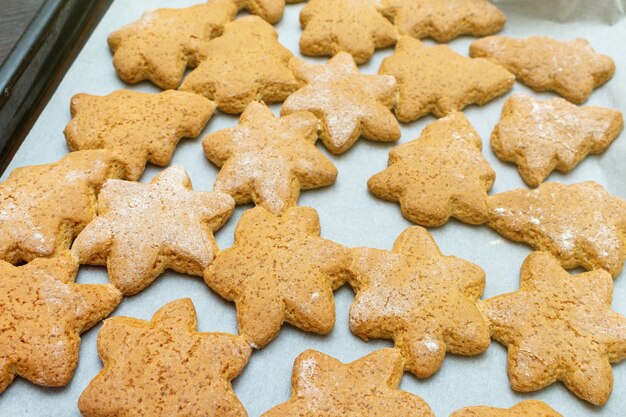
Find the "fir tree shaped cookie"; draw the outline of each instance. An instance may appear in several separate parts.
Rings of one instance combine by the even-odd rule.
[[[179,89],[205,96],[215,101],[219,109],[227,113],[241,113],[251,101],[261,101],[268,103],[281,102],[300,86],[289,67],[289,61],[293,56],[290,51],[278,42],[276,30],[268,23],[256,16],[248,16],[234,21],[226,25],[222,36],[208,43],[206,58],[185,80]]]
[[[487,221],[487,193],[495,181],[495,173],[481,153],[482,141],[467,119],[462,113],[456,112],[431,124],[424,129],[420,138],[394,148],[389,155],[388,168],[370,178],[368,182],[368,189],[376,196],[386,200],[399,202],[404,216],[412,222],[429,227],[436,227],[444,224],[452,217],[469,224],[481,224]]]
[[[400,128],[391,110],[394,104],[397,91],[396,81],[392,76],[372,75],[361,75],[354,61],[349,53],[341,52],[322,65],[311,65],[295,59],[291,62],[296,76],[304,81],[307,85],[289,96],[281,108],[281,114],[285,115],[300,111],[309,111],[315,114],[320,121],[322,142],[330,152],[337,154],[347,151],[356,141],[361,136],[371,140],[382,141],[394,141],[400,138]]]
[[[225,24],[234,19],[238,9],[231,0],[212,0],[186,8],[175,8],[159,9],[147,12],[139,20],[112,33],[107,40],[114,55],[113,63],[118,75],[123,81],[134,84],[147,79],[163,89],[172,89],[178,86],[187,68],[196,66],[206,57],[208,42],[213,38],[222,34]]]
[[[286,417],[314,415],[318,417],[356,416],[435,417],[428,405],[418,396],[398,389],[400,384],[403,372],[403,358],[397,349],[381,349],[350,363],[345,364],[323,353],[312,350],[304,351],[295,361],[292,378],[292,396],[290,400],[273,408],[260,417]]]
[[[447,351],[456,354],[472,356],[480,354],[490,346],[490,336],[488,326],[475,304],[482,294],[485,286],[485,273],[479,266],[455,257],[443,255],[430,235],[425,229],[415,226],[404,231],[396,241],[392,251],[363,248],[353,249],[352,273],[355,277],[350,281],[357,294],[350,310],[350,328],[358,336],[366,340],[370,338],[392,338],[405,357],[405,368],[420,378],[427,378],[439,370]]]
[[[315,145],[317,138],[317,120],[312,113],[300,112],[277,118],[270,109],[262,104],[253,102],[245,110],[237,127],[225,129],[211,134],[204,138],[203,146],[206,157],[212,162],[221,168],[216,180],[214,190],[232,195],[237,204],[255,203],[275,213],[279,213],[296,204],[301,190],[326,186],[335,182],[337,171],[334,165]]]
[[[149,321],[125,317],[116,317],[106,320],[98,336],[98,352],[104,366],[80,396],[78,406],[83,417],[111,417],[134,416],[150,417],[169,416],[192,416],[247,417],[247,413],[233,391],[230,381],[239,375],[247,363],[251,350],[242,338],[230,334],[198,332],[196,312],[190,299],[179,299],[160,308]]]
[[[84,229],[73,244],[72,250],[81,263],[107,266],[110,281],[126,295],[132,295],[144,289],[168,267],[180,272],[200,276],[214,258],[217,248],[212,232],[220,228],[230,216],[234,207],[234,200],[227,194],[193,191],[190,178],[182,167],[174,166],[163,171],[148,184],[110,179],[103,187],[98,199],[98,217]]]
[[[483,301],[479,306],[490,323],[493,338],[508,347],[508,372],[511,385],[514,390],[528,392],[539,390],[557,381],[561,381],[577,396],[596,405],[602,405],[609,399],[613,386],[611,363],[616,363],[626,359],[626,319],[611,309],[613,285],[610,275],[605,271],[599,270],[571,276],[561,267],[557,259],[545,252],[533,252],[522,265],[520,290]]]
[[[75,284],[74,280],[79,266],[68,250],[53,258],[39,258],[26,265],[17,267],[0,260],[0,392],[5,391],[17,374],[37,385],[53,387],[64,386],[71,380],[78,363],[81,333],[91,328],[113,311],[121,301],[121,294],[113,286],[94,284]]]
[[[164,166],[170,163],[175,148],[181,138],[198,136],[212,115],[216,106],[209,100],[194,94],[176,91],[166,91],[159,94],[151,94],[126,90],[120,90],[103,97],[81,94],[75,95],[71,102],[72,121],[67,125],[64,132],[69,147],[72,151],[87,149],[108,149],[114,151],[127,167],[127,179],[138,181],[148,161],[156,165]]]
[[[554,410],[543,401],[528,400],[520,403],[508,409],[483,406],[466,407],[453,413],[450,417],[564,417]]]
[[[235,301],[239,331],[255,348],[263,347],[276,337],[284,321],[305,331],[326,335],[334,325],[335,314],[333,291],[346,281],[351,258],[349,250],[338,244],[321,238],[319,220],[316,210],[306,207],[294,207],[279,215],[274,215],[260,206],[244,213],[236,228],[234,246],[219,253],[214,261],[205,272],[206,284],[227,300]]]
[[[454,111],[461,110],[472,103],[482,105],[508,92],[513,86],[516,78],[505,69],[484,59],[472,59],[461,56],[445,45],[429,46],[416,39],[403,35],[399,40],[394,54],[384,59],[379,70],[379,74],[389,74],[396,78],[399,88],[399,99],[395,110],[397,118],[402,122],[411,122],[431,113],[437,117],[442,117]]]

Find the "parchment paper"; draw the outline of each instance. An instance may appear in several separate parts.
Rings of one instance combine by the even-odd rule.
[[[453,411],[464,406],[484,404],[507,408],[524,399],[543,399],[567,417],[597,416],[626,417],[626,363],[614,365],[615,386],[612,397],[606,406],[598,408],[579,400],[558,383],[538,392],[525,395],[513,392],[509,385],[506,372],[506,350],[495,341],[485,354],[471,358],[448,355],[439,373],[429,379],[421,381],[406,373],[401,388],[424,397],[438,417],[447,417]],[[389,249],[398,234],[411,224],[401,216],[398,205],[377,200],[367,191],[366,180],[387,165],[387,155],[394,144],[383,145],[362,140],[343,156],[330,156],[339,169],[338,183],[322,190],[302,192],[300,204],[315,207],[320,214],[323,236],[350,247],[362,246]],[[103,95],[126,86],[115,75],[106,41],[110,32],[140,17],[142,12],[157,7],[181,7],[193,4],[199,0],[116,0],[100,23],[29,134],[2,179],[15,167],[56,161],[68,152],[62,131],[70,119],[69,102],[72,95],[81,92]],[[618,72],[608,84],[594,93],[587,104],[608,106],[626,110],[626,55],[623,50],[626,39],[625,1],[620,0],[497,0],[509,19],[502,34],[519,37],[540,34],[565,40],[577,37],[587,38],[598,52],[609,54],[616,61]],[[234,381],[234,389],[251,416],[256,416],[289,398],[292,364],[297,355],[309,348],[320,350],[345,362],[354,360],[376,349],[393,345],[390,341],[362,341],[349,332],[348,313],[354,293],[346,286],[336,292],[337,322],[332,333],[325,337],[310,335],[286,325],[277,339],[261,351],[255,352],[241,376]],[[454,221],[432,232],[443,252],[467,259],[480,265],[487,273],[486,298],[518,289],[520,267],[531,248],[509,242],[485,227],[472,227]],[[83,335],[79,366],[70,384],[65,388],[49,389],[38,387],[19,378],[0,397],[0,416],[78,416],[77,400],[81,392],[102,367],[96,349],[98,326]],[[200,278],[168,272],[140,294],[125,299],[114,314],[149,319],[159,307],[174,299],[191,296],[198,313],[200,330],[236,333],[235,308],[209,290]],[[589,157],[568,175],[552,174],[548,180],[568,183],[596,179],[613,194],[626,199],[626,137],[621,137],[603,155]],[[498,120],[505,97],[481,107],[471,106],[465,112],[483,139],[485,155],[498,174],[492,194],[524,186],[514,166],[500,162],[493,154],[489,145],[490,133]],[[196,190],[210,190],[218,170],[204,158],[199,140],[183,140],[176,150],[173,161],[188,168]],[[284,18],[277,26],[281,42],[298,55],[300,5],[287,6]],[[232,245],[234,227],[246,207],[240,207],[216,236],[221,249]],[[107,282],[105,267],[82,267],[77,280],[82,283]],[[626,316],[626,276],[619,276],[615,282],[614,309]],[[403,126],[402,143],[415,139],[426,125],[434,120],[430,117]],[[235,125],[238,119],[217,112],[202,134]],[[382,59],[392,53],[393,49],[379,51],[361,71],[375,74]],[[448,45],[465,56],[472,38],[459,38]],[[547,98],[553,95],[533,93],[518,82],[513,90]],[[161,168],[149,167],[141,180],[148,182]],[[148,82],[130,88],[145,91],[159,91]],[[321,58],[304,60],[324,62]]]

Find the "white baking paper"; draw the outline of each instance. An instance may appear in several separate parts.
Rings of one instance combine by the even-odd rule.
[[[604,407],[594,407],[577,398],[558,383],[536,393],[521,394],[511,391],[506,374],[506,350],[495,341],[486,353],[471,358],[448,355],[440,371],[433,377],[421,381],[406,373],[401,388],[424,397],[438,417],[447,417],[453,411],[462,407],[481,404],[509,407],[525,399],[543,399],[566,417],[600,416],[626,417],[626,363],[613,365],[615,385],[612,397]],[[398,205],[378,200],[369,193],[366,186],[368,178],[385,167],[392,144],[379,144],[361,140],[343,156],[330,156],[340,170],[337,183],[330,187],[302,193],[300,204],[315,207],[320,214],[323,236],[350,247],[362,246],[389,249],[398,235],[411,224],[401,216]],[[70,119],[69,98],[80,92],[103,95],[127,86],[116,77],[105,39],[110,32],[140,17],[141,13],[152,8],[189,6],[199,0],[116,0],[70,69],[13,160],[3,179],[16,167],[57,161],[68,152],[62,131]],[[580,37],[588,39],[597,51],[612,56],[618,69],[614,78],[591,96],[588,104],[626,109],[626,25],[624,0],[499,0],[498,4],[508,16],[508,22],[502,34],[512,36],[547,35],[564,40]],[[347,285],[336,292],[337,325],[329,336],[310,335],[286,325],[276,340],[262,350],[255,352],[241,376],[234,381],[234,389],[251,416],[256,416],[290,397],[290,379],[293,361],[305,349],[317,349],[345,362],[354,360],[376,349],[393,345],[390,341],[362,341],[349,332],[348,313],[354,294]],[[531,250],[525,246],[509,242],[485,227],[473,227],[453,221],[431,232],[443,252],[470,260],[485,269],[487,276],[486,298],[518,289],[520,265]],[[80,363],[71,383],[63,388],[48,389],[39,387],[19,378],[0,397],[0,417],[35,416],[57,417],[78,416],[77,400],[81,392],[102,367],[96,349],[97,326],[82,336]],[[209,290],[200,278],[168,272],[140,294],[125,299],[114,314],[149,319],[159,307],[172,300],[184,297],[192,298],[198,313],[200,331],[236,332],[235,308]],[[552,174],[548,180],[568,183],[595,179],[613,194],[626,199],[626,137],[621,137],[602,155],[589,157],[568,175]],[[489,145],[490,134],[499,117],[505,97],[481,107],[471,106],[465,112],[483,139],[485,155],[498,174],[492,194],[525,186],[513,165],[503,163],[494,157]],[[172,162],[187,167],[196,190],[211,190],[217,171],[204,157],[199,139],[180,142]],[[281,42],[298,56],[300,4],[287,6],[284,18],[277,26]],[[226,225],[216,235],[220,247],[227,248],[232,244],[235,225],[246,207],[240,207]],[[77,280],[82,283],[106,282],[106,269],[97,267],[82,267]],[[614,309],[626,316],[626,275],[615,280]],[[429,117],[403,126],[401,144],[417,138],[424,127],[435,119]],[[217,112],[202,135],[236,124],[238,118]],[[364,73],[376,73],[382,59],[392,53],[393,48],[376,52],[372,60],[361,68]],[[448,45],[465,56],[472,38],[459,38]],[[517,83],[514,90],[546,98],[553,94],[536,94]],[[161,168],[149,167],[141,180],[149,181]],[[145,91],[159,91],[148,82],[130,88]],[[302,58],[309,61],[325,62],[321,59]]]

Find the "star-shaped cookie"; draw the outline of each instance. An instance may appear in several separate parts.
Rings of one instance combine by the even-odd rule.
[[[300,16],[300,21],[303,32],[299,44],[301,53],[311,56],[334,55],[342,51],[349,53],[353,56],[356,63],[361,64],[369,61],[376,49],[388,47],[396,43],[398,34],[396,28],[378,11],[376,0],[310,0],[302,10]]]
[[[571,41],[559,41],[545,36],[535,36],[523,39],[516,39],[503,36],[492,36],[477,40],[470,46],[470,56],[475,57],[484,57],[503,66],[513,73],[520,82],[537,91],[554,91],[573,103],[579,104],[585,102],[594,90],[611,79],[615,71],[615,63],[610,57],[596,53],[585,39],[578,39]]]
[[[136,181],[140,178],[148,161],[156,165],[165,166],[170,162],[175,148],[181,138],[186,137],[193,138],[198,136],[212,115],[215,108],[214,103],[203,97],[193,94],[171,90],[156,94],[151,94],[126,90],[119,90],[106,96],[94,96],[86,94],[75,95],[71,102],[72,121],[67,125],[64,132],[69,148],[73,151],[87,149],[108,149],[114,151],[127,167],[127,179]]]
[[[178,86],[187,67],[196,67],[206,56],[209,40],[222,34],[225,24],[234,19],[238,9],[231,0],[209,0],[211,1],[186,8],[165,8],[153,10],[146,13],[138,20],[110,34],[108,44],[113,53],[113,63],[119,77],[125,82],[134,84],[147,79],[163,89],[172,89]]]
[[[202,95],[214,100],[221,111],[228,113],[241,113],[251,101],[261,101],[268,103],[281,102],[301,86],[289,67],[289,61],[294,55],[277,41],[278,34],[272,26],[257,16],[248,16],[226,24],[223,35],[209,42],[206,57],[202,62],[183,82],[180,89]]]
[[[541,401],[531,400],[526,400],[508,409],[499,408],[484,406],[467,407],[457,411],[450,415],[450,417],[564,417],[545,403]]]
[[[305,351],[295,360],[292,377],[292,396],[290,400],[273,408],[260,417],[282,417],[305,416],[328,417],[348,416],[405,417],[435,417],[430,408],[419,396],[398,389],[400,384],[403,372],[403,358],[397,349],[381,349],[350,363],[345,364],[323,353],[312,350]]]
[[[283,15],[285,4],[298,3],[304,0],[234,0],[239,10],[245,9],[250,13],[258,16],[270,23],[274,24],[280,21]]]
[[[386,200],[399,202],[404,216],[412,222],[429,227],[437,227],[443,225],[452,217],[469,224],[483,224],[487,219],[487,193],[495,181],[495,173],[481,152],[482,141],[463,113],[456,112],[427,126],[418,139],[394,148],[389,155],[388,168],[370,178],[368,182],[368,189],[376,196]]]
[[[356,141],[361,136],[371,140],[382,141],[394,141],[399,139],[401,134],[399,125],[390,109],[394,106],[398,86],[393,76],[377,75],[361,75],[351,55],[341,51],[324,65],[311,65],[296,59],[292,60],[292,66],[297,77],[303,80],[307,85],[294,93],[286,99],[281,109],[281,114],[286,115],[300,111],[309,111],[315,114],[320,121],[322,142],[330,152],[337,154],[347,151]]]
[[[485,273],[480,267],[462,259],[443,255],[430,235],[425,229],[415,226],[406,230],[397,238],[392,251],[363,248],[353,249],[352,275],[350,282],[357,294],[350,310],[350,327],[353,333],[365,340],[372,338],[392,338],[405,357],[405,368],[420,378],[427,378],[439,370],[447,352],[469,356],[481,354],[490,346],[490,336],[488,326],[475,304],[482,295],[485,285]]]
[[[247,413],[233,391],[230,381],[239,375],[247,363],[251,350],[242,338],[230,334],[198,332],[196,312],[190,299],[179,299],[160,308],[149,321],[125,317],[116,317],[106,320],[98,336],[98,352],[104,366],[81,395],[78,404],[83,417],[107,417],[136,416],[149,417],[172,416],[192,416],[247,417]]]
[[[520,290],[483,301],[479,306],[489,322],[493,338],[508,347],[508,373],[512,388],[517,391],[530,392],[541,389],[557,381],[561,381],[577,396],[595,405],[603,405],[609,400],[613,386],[611,363],[616,363],[626,359],[626,319],[611,309],[613,283],[609,274],[603,269],[571,276],[559,265],[559,261],[546,252],[533,252],[522,265]]]
[[[484,36],[499,32],[506,23],[506,17],[499,9],[486,0],[381,0],[381,12],[393,21],[400,34],[420,38],[429,37],[439,42],[448,42],[461,35]]]
[[[539,188],[532,190],[519,189],[495,195],[489,199],[489,217],[488,226],[509,240],[526,243],[535,249],[552,253],[567,269],[581,267],[589,270],[604,269],[609,271],[614,278],[621,272],[626,256],[626,201],[620,198],[611,196],[601,185],[591,181],[568,185],[553,183],[543,183]]]
[[[221,167],[214,186],[215,191],[231,194],[238,205],[253,202],[275,213],[279,213],[297,204],[300,190],[321,187],[334,184],[337,174],[337,170],[330,160],[316,147],[318,121],[312,113],[300,112],[278,118],[265,105],[254,102],[249,105],[241,116],[238,127],[225,129],[211,134],[203,139],[203,146],[206,157],[217,166]]]
[[[38,257],[51,257],[65,249],[69,249],[72,240],[96,215],[95,197],[103,183],[110,178],[120,178],[123,172],[121,164],[116,161],[111,152],[102,150],[72,152],[56,163],[17,168],[9,176],[7,180],[0,184],[0,259],[13,263],[32,260]]]
[[[126,295],[133,295],[144,289],[167,268],[188,274],[202,276],[204,270],[214,258],[218,248],[212,233],[221,227],[230,216],[234,208],[234,201],[229,195],[218,193],[193,191],[191,181],[183,167],[175,166],[163,171],[148,184],[110,179],[103,187],[98,198],[98,217],[87,226],[75,240],[72,250],[81,263],[107,266],[110,281]]]
[[[69,251],[64,251],[54,258],[38,258],[28,264],[17,267],[0,260],[0,392],[4,391],[18,375],[37,385],[53,387],[64,386],[71,380],[78,363],[81,333],[91,328],[113,311],[121,301],[121,294],[112,285],[86,284],[75,284],[74,280],[78,270],[78,264]]]
[[[442,117],[454,111],[461,110],[472,103],[482,105],[508,92],[514,85],[515,77],[505,69],[484,59],[472,59],[461,56],[445,45],[429,46],[416,39],[403,35],[399,40],[394,54],[384,59],[379,70],[379,74],[389,74],[396,78],[399,88],[399,98],[395,110],[397,118],[402,122],[411,122],[432,113],[435,117]]]
[[[602,107],[578,107],[563,99],[558,98],[542,101],[520,94],[515,94],[506,101],[500,121],[493,131],[491,138],[491,145],[494,152],[502,161],[517,163],[519,172],[528,185],[536,187],[555,169],[565,173],[570,171],[589,154],[598,154],[603,152],[617,137],[623,128],[623,117],[620,111]]]
[[[234,246],[217,254],[215,260],[205,272],[205,280],[208,286],[224,298],[236,303],[239,332],[256,348],[263,347],[276,337],[284,321],[305,331],[326,335],[334,327],[335,314],[333,291],[346,281],[351,258],[348,249],[336,243],[321,238],[319,218],[315,210],[307,207],[293,207],[281,215],[274,215],[260,206],[244,213],[236,228]]]

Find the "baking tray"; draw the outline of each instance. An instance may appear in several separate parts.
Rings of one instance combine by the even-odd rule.
[[[123,87],[150,92],[160,91],[148,82],[129,87],[117,79],[105,39],[110,32],[138,18],[144,11],[159,7],[184,7],[199,2],[195,0],[115,0],[92,32],[84,26],[74,28],[80,35],[62,40],[33,62],[63,50],[77,50],[88,32],[89,38],[71,66],[59,64],[53,72],[40,64],[40,70],[31,72],[31,82],[48,77],[45,86],[14,88],[8,100],[3,97],[0,120],[5,120],[8,111],[22,114],[13,123],[22,129],[1,129],[3,157],[10,161],[2,180],[16,167],[57,161],[68,152],[62,132],[69,119],[69,100],[75,94],[81,92],[103,95]],[[543,399],[566,417],[590,416],[626,417],[626,363],[613,365],[615,385],[612,397],[604,407],[594,407],[578,399],[559,383],[532,394],[516,393],[510,389],[506,373],[506,349],[495,341],[486,353],[472,358],[448,355],[440,371],[430,379],[420,380],[406,373],[401,388],[425,398],[438,417],[446,417],[459,408],[480,403],[507,408],[524,399]],[[393,144],[379,144],[363,140],[342,156],[330,156],[339,170],[338,182],[331,187],[302,193],[300,204],[315,207],[320,214],[323,236],[350,247],[365,246],[389,249],[398,235],[411,224],[403,218],[397,205],[375,199],[366,188],[367,178],[384,168]],[[510,19],[502,34],[520,37],[536,34],[549,35],[559,39],[587,38],[598,52],[610,54],[617,63],[617,75],[605,86],[595,92],[587,104],[600,105],[626,110],[626,57],[623,47],[626,31],[623,0],[502,0],[497,2]],[[362,341],[349,332],[348,313],[354,295],[347,285],[335,292],[337,318],[334,330],[327,336],[311,335],[286,325],[276,340],[260,351],[256,351],[242,374],[232,385],[251,417],[256,416],[289,398],[292,361],[303,351],[310,348],[320,350],[345,362],[354,360],[376,349],[393,345],[390,341]],[[479,264],[487,273],[486,298],[516,290],[519,284],[519,268],[531,250],[525,246],[509,242],[487,228],[452,222],[431,232],[444,253],[461,257]],[[140,294],[125,299],[113,314],[149,319],[160,306],[174,299],[190,296],[197,310],[200,330],[236,333],[235,308],[209,290],[200,278],[186,276],[168,271]],[[79,366],[70,384],[62,388],[41,388],[19,378],[0,397],[0,416],[78,416],[77,401],[80,394],[101,368],[96,348],[97,326],[83,335]],[[548,180],[568,183],[595,179],[613,194],[626,199],[626,138],[621,137],[602,155],[589,157],[568,175],[552,174]],[[499,119],[505,96],[482,107],[471,106],[464,111],[483,139],[485,156],[496,171],[497,179],[492,194],[524,186],[514,166],[500,162],[489,148],[489,135]],[[199,140],[183,140],[178,147],[172,163],[186,166],[197,190],[211,190],[218,170],[204,158]],[[298,46],[300,32],[298,16],[303,4],[287,6],[284,18],[277,26],[281,42],[302,59],[313,62],[325,61],[300,56]],[[238,207],[231,219],[215,236],[221,248],[231,247],[235,225],[246,207]],[[107,283],[105,268],[81,266],[78,282]],[[626,277],[616,278],[613,308],[626,316]],[[428,117],[402,127],[402,143],[415,139],[433,118]],[[236,125],[238,118],[217,112],[202,134]],[[393,49],[379,50],[368,64],[360,66],[363,73],[375,73],[382,59],[392,53]],[[472,38],[462,37],[448,44],[465,56]],[[83,7],[87,1],[48,1],[47,5]],[[150,165],[140,181],[148,182],[161,169]],[[553,95],[534,93],[518,83],[513,91],[546,98]],[[29,57],[12,57],[7,61],[29,66]],[[0,71],[2,83],[11,69],[6,64]],[[24,122],[34,118],[38,108],[43,108],[31,128]],[[97,22],[97,12],[85,21]],[[109,5],[102,1],[100,13]]]

